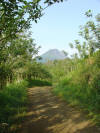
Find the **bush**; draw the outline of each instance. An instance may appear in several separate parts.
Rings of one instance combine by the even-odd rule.
[[[100,117],[99,117],[100,111],[100,67],[97,66],[97,62],[96,64],[95,62],[91,64],[87,63],[86,64],[84,60],[84,67],[82,62],[79,67],[78,65],[78,69],[71,72],[66,76],[62,78],[54,90],[54,93],[60,96],[68,102],[73,105],[78,105],[83,109],[88,111],[89,113],[93,115],[93,119],[96,118],[94,119],[98,118],[96,121],[96,122],[98,121],[100,124]]]
[[[43,80],[41,80],[35,79],[37,80],[33,79],[35,80],[28,80],[29,84],[29,87],[40,86],[51,86],[53,84],[51,82]]]
[[[0,123],[8,123],[10,125],[12,124],[16,115],[25,111],[26,111],[27,95],[27,90],[26,88],[28,87],[28,83],[27,81],[23,81],[19,83],[14,83],[7,86],[4,90],[0,91]]]

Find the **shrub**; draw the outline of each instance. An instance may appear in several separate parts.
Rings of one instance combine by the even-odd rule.
[[[92,114],[94,119],[98,118],[97,120],[100,124],[100,119],[99,115],[100,111],[100,68],[95,62],[91,64],[87,63],[86,64],[84,60],[84,65],[82,62],[78,67],[78,69],[71,72],[60,80],[60,82],[59,82],[54,90],[54,93],[60,96],[68,102],[73,105],[78,105],[89,112],[89,114]]]
[[[34,79],[32,80],[28,80],[29,84],[29,87],[40,86],[51,86],[53,84],[51,82],[43,80]]]
[[[14,83],[7,86],[4,90],[0,91],[0,123],[8,123],[10,126],[14,120],[14,117],[18,114],[23,112],[26,111],[26,106],[25,108],[27,101],[27,90],[26,88],[28,87],[28,83],[27,81],[23,81],[19,83]]]

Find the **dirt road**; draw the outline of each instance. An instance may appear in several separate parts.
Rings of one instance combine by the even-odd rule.
[[[100,133],[100,129],[96,129],[98,128],[94,126],[90,120],[86,119],[85,115],[81,113],[77,110],[73,108],[68,106],[67,103],[55,96],[51,93],[51,88],[49,87],[34,87],[36,88],[31,88],[28,90],[29,100],[29,110],[27,113],[27,120],[22,124],[22,128],[20,133]]]

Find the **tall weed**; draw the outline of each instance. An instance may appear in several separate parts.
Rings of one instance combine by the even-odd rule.
[[[13,122],[14,124],[15,120],[15,116],[26,111],[27,95],[27,91],[28,83],[27,81],[23,81],[19,83],[17,83],[9,84],[4,90],[0,91],[0,124],[5,123],[7,123],[9,126],[10,127]]]
[[[94,63],[86,63],[85,61],[81,63],[78,67],[78,69],[71,72],[60,80],[60,82],[59,82],[54,90],[54,93],[58,95],[64,99],[68,102],[73,105],[78,105],[83,109],[88,111],[90,115],[91,113],[92,115],[94,120],[95,118],[96,122],[100,123],[100,90],[100,68],[95,61],[97,61],[98,60],[93,60],[98,57],[93,57],[95,58],[93,59],[89,59]]]

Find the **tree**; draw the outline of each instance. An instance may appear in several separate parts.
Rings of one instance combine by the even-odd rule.
[[[5,43],[5,49],[1,49],[1,50],[0,54],[2,58],[0,58],[0,76],[1,88],[3,88],[6,84],[8,79],[11,83],[12,80],[16,78],[16,79],[20,77],[24,77],[25,69],[26,64],[29,62],[34,62],[35,59],[32,58],[35,57],[38,53],[40,47],[37,47],[33,39],[27,34],[22,34],[21,36],[21,34],[14,40],[8,42],[10,43]]]
[[[31,25],[31,21],[33,21],[37,22],[37,21],[43,14],[43,12],[42,11],[49,6],[50,6],[55,3],[57,2],[64,1],[62,0],[43,0],[45,1],[37,0],[29,0],[31,1],[27,0],[1,0],[0,3],[0,43],[3,43],[1,42],[6,41],[15,37],[16,37],[16,34],[22,32],[23,29],[29,29]]]
[[[96,22],[92,20],[93,16],[91,10],[87,11],[85,14],[89,19],[88,23],[87,21],[86,23],[83,27],[82,25],[80,29],[82,31],[79,32],[80,36],[84,38],[86,42],[88,50],[88,54],[91,55],[98,49],[100,49],[100,14],[96,15],[95,19],[96,17]]]
[[[39,0],[1,0],[0,3],[0,78],[1,88],[3,88],[4,84],[5,86],[7,81],[6,81],[9,76],[11,80],[12,78],[14,71],[18,72],[21,71],[21,73],[23,68],[23,72],[24,74],[24,70],[25,62],[29,61],[30,62],[34,60],[32,59],[34,55],[37,55],[38,51],[38,49],[34,43],[33,40],[21,35],[26,29],[28,30],[31,26],[31,21],[33,21],[37,23],[38,19],[43,15],[43,11],[48,7],[55,3],[59,2],[63,2],[63,0],[43,0],[45,1]]]
[[[94,52],[98,50],[99,48],[100,50],[100,15],[99,13],[96,17],[96,22],[92,20],[93,14],[92,16],[91,10],[88,11],[84,14],[89,18],[89,22],[88,20],[85,25],[81,26],[80,25],[80,30],[79,34],[82,38],[84,40],[83,43],[79,43],[81,42],[79,40],[75,40],[75,43],[74,44],[70,43],[70,47],[72,48],[76,48],[78,50],[78,54],[80,58],[87,58],[88,56],[92,56]]]
[[[62,51],[65,56],[68,57],[68,53],[64,50]]]

